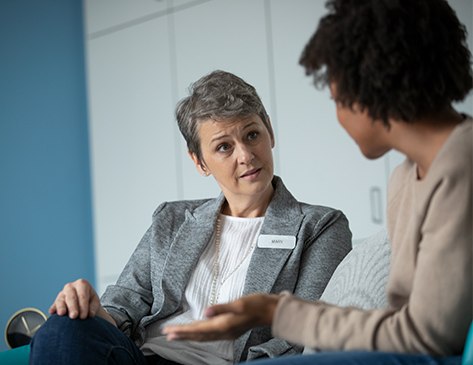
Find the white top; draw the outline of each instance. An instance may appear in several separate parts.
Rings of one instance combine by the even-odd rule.
[[[211,301],[212,284],[214,280],[214,267],[217,256],[216,243],[217,238],[215,233],[202,254],[185,290],[184,306],[183,311],[174,316],[153,323],[146,328],[146,340],[141,349],[145,355],[157,354],[162,357],[185,365],[226,364],[233,364],[234,357],[233,350],[234,341],[229,340],[212,342],[174,341],[168,342],[160,332],[165,325],[187,323],[205,318],[203,314]],[[265,217],[245,218],[227,216],[220,214],[221,233],[218,260],[219,267],[215,290],[216,303],[225,303],[236,299],[242,296],[248,267]]]

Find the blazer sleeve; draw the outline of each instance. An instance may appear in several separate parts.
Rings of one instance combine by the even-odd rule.
[[[151,269],[150,248],[154,240],[154,232],[156,222],[154,221],[152,226],[148,229],[139,243],[120,275],[115,285],[109,285],[101,298],[101,302],[106,311],[113,317],[117,324],[119,329],[132,338],[136,337],[135,332],[142,318],[150,313],[153,302],[153,293],[151,279]],[[153,218],[164,208],[165,204],[164,202],[155,211]]]
[[[319,220],[310,233],[306,235],[304,243],[304,249],[300,259],[300,264],[298,278],[294,292],[294,295],[309,301],[317,300],[322,294],[335,269],[352,248],[351,242],[352,236],[347,219],[341,211],[334,210],[330,210]],[[256,346],[250,347],[247,360],[252,360],[258,358],[285,356],[303,352],[303,347],[279,338],[272,338],[271,340]],[[305,218],[311,219],[311,216]]]
[[[312,235],[307,238],[304,244],[305,249],[300,262],[299,276],[294,294],[301,298],[308,300],[316,300],[320,298],[335,270],[352,248],[352,236],[349,226],[348,220],[342,212],[337,210],[332,210],[324,215],[319,221],[315,227]]]

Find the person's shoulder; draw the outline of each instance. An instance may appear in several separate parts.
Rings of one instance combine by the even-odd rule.
[[[464,121],[455,127],[446,143],[448,148],[455,151],[470,152],[470,154],[472,150],[473,138],[473,119],[466,115]]]
[[[333,219],[339,217],[345,217],[344,213],[341,210],[328,206],[311,204],[303,202],[298,202],[300,206],[301,210],[305,216],[315,220],[319,220],[325,217]]]
[[[346,248],[347,250],[351,249],[351,240],[352,234],[349,227],[349,222],[347,217],[341,210],[329,206],[309,204],[303,202],[299,202],[300,207],[304,217],[300,228],[304,235],[309,234],[307,237],[312,237],[308,242],[312,241],[314,237],[319,237],[319,232],[326,232],[327,236],[324,237],[332,237],[336,236],[340,246]]]
[[[279,203],[287,205],[290,204],[297,208],[296,209],[301,211],[304,215],[308,215],[321,217],[327,214],[343,214],[342,212],[334,208],[326,206],[320,205],[311,204],[306,202],[300,201],[294,197],[284,184],[281,178],[276,175],[273,180],[275,184],[277,197],[272,199],[277,199]]]
[[[192,211],[213,199],[196,199],[194,200],[187,200],[167,201],[160,204],[155,210],[153,214],[153,217],[164,214],[175,214],[182,215],[186,211]]]
[[[457,154],[462,155],[468,158],[471,163],[472,158],[473,144],[473,120],[471,117],[467,117],[460,125],[458,125],[452,133],[452,147]]]
[[[452,178],[456,180],[460,180],[471,179],[473,154],[473,120],[468,118],[455,128],[437,156],[432,165],[431,178],[438,179]]]

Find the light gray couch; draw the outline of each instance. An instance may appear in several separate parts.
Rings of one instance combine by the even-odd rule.
[[[355,306],[364,309],[371,309],[385,307],[387,306],[386,286],[389,272],[390,252],[390,247],[388,238],[385,230],[382,230],[377,233],[364,239],[354,240],[352,250],[344,259],[337,268],[322,295],[321,300],[342,306]]]
[[[326,302],[343,306],[354,306],[364,309],[370,309],[386,307],[387,303],[386,286],[389,272],[390,252],[390,246],[386,231],[383,229],[373,235],[366,238],[353,241],[353,248],[338,266],[323,293],[320,299]],[[315,351],[306,347],[303,353],[312,353]]]

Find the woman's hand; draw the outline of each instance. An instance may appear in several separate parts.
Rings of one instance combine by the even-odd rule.
[[[198,321],[185,325],[166,326],[162,333],[166,335],[168,340],[181,340],[210,341],[236,338],[252,328],[260,326],[268,326],[272,324],[274,312],[280,297],[279,295],[261,294],[256,294],[243,297],[233,302],[226,304],[216,305],[207,309],[205,313],[209,320]]]
[[[64,287],[62,291],[60,291],[51,307],[49,309],[49,313],[61,316],[68,314],[71,319],[85,319],[89,317],[99,316],[116,325],[113,319],[105,310],[101,305],[99,298],[91,284],[87,280],[79,279],[71,283],[67,283]]]

